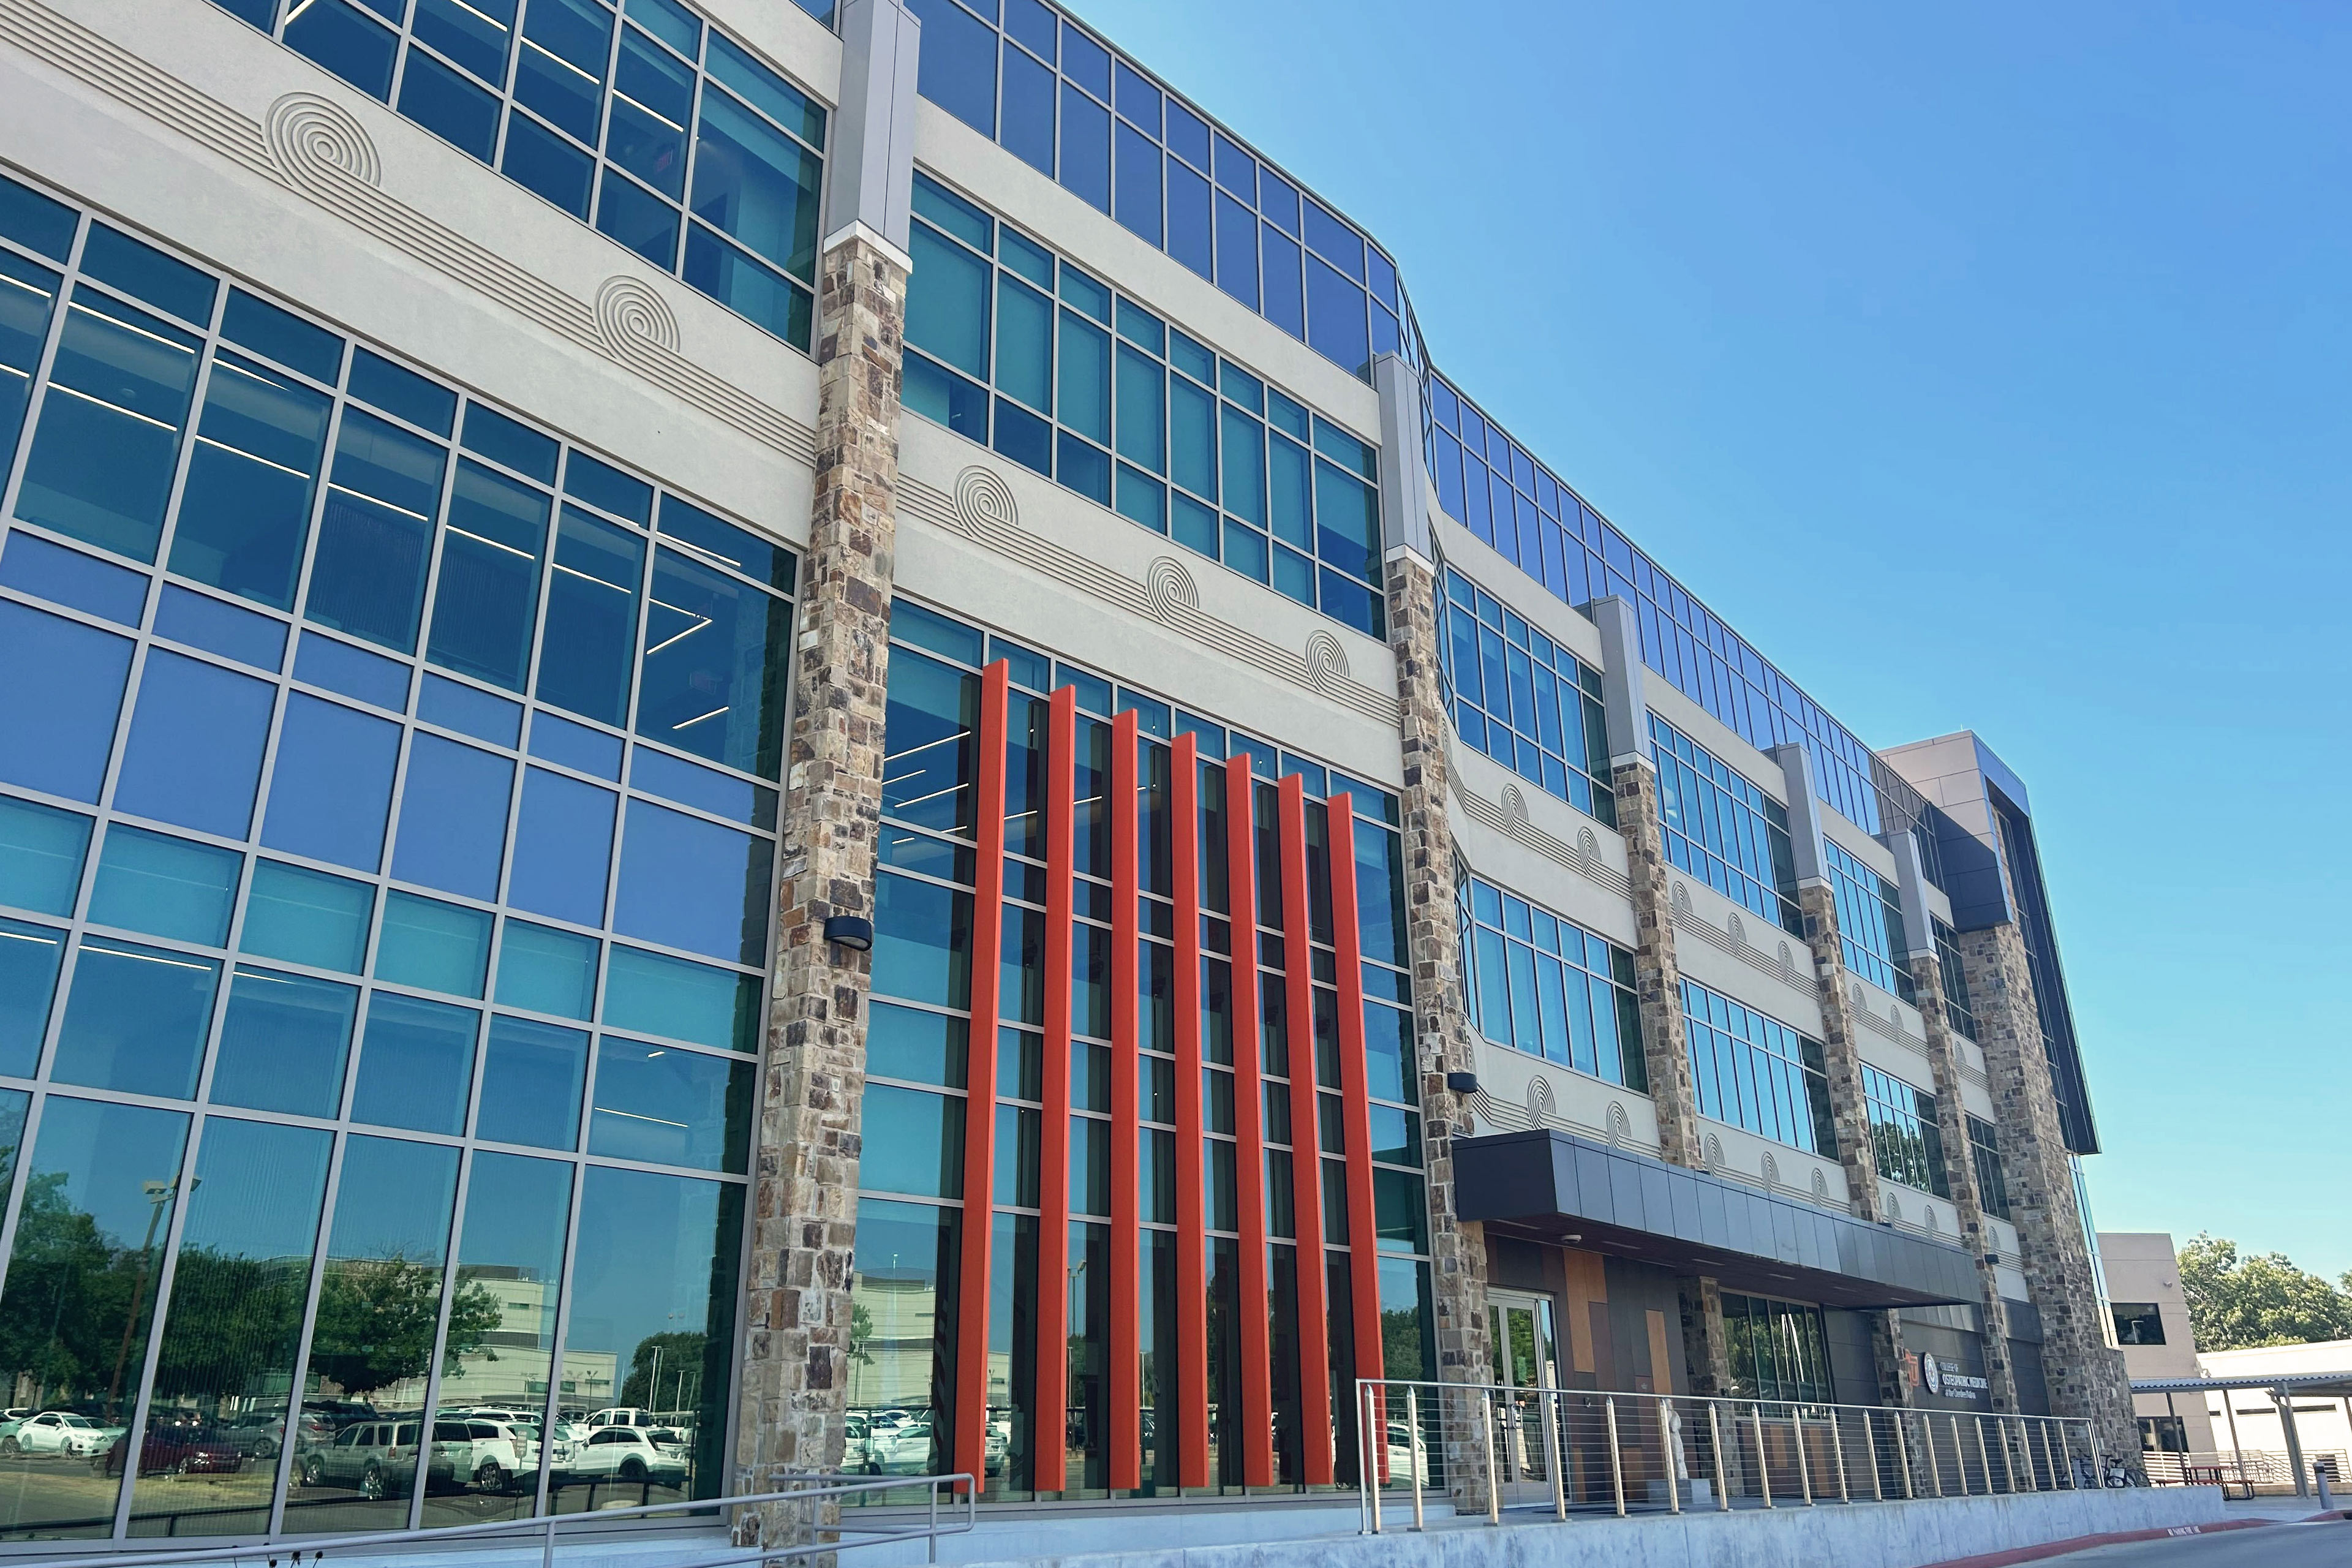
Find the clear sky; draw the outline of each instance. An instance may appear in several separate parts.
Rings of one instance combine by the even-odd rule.
[[[1975,727],[2028,783],[2105,1152],[2088,1163],[2102,1228],[2214,1231],[2333,1277],[2352,1267],[2351,793],[2347,786],[2352,455],[2352,6],[2236,0],[1945,6],[1736,3],[1409,5],[1391,0],[1075,0],[1086,18],[1379,237],[1399,261],[1434,360],[1525,443],[1867,742],[1879,746]]]

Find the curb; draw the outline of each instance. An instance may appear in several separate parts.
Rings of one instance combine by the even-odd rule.
[[[1927,1568],[2005,1568],[2105,1545],[2205,1534],[2290,1522],[2265,1519],[2237,1519],[2208,1524],[2194,1524],[2085,1535],[2023,1548],[1951,1560]],[[2318,1519],[2337,1519],[2345,1516],[2332,1513],[2315,1516]]]

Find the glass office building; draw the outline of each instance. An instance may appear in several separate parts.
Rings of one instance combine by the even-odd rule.
[[[761,1459],[784,1326],[819,1324],[838,1375],[803,1388],[824,1467],[895,1477],[971,1471],[986,1502],[1312,1494],[1355,1479],[1357,1378],[1441,1377],[1439,1321],[1489,1321],[1462,1280],[1489,1277],[1498,1334],[1568,1323],[1561,1386],[1687,1393],[1671,1247],[1584,1246],[1568,1212],[1456,1213],[1457,1180],[1515,1137],[1686,1163],[1722,1191],[1877,1226],[1877,1182],[1902,1187],[1896,1233],[1926,1272],[1891,1285],[1937,1355],[1978,1367],[1991,1303],[1949,1286],[1958,1205],[1979,1205],[2016,1302],[2065,1288],[2037,1224],[2096,1139],[2023,784],[1971,735],[1874,753],[1444,376],[1391,253],[1303,180],[1045,0],[880,0],[698,9],[682,0],[153,0],[153,28],[60,0],[24,0],[41,24],[0,36],[0,98],[32,132],[0,145],[0,1554],[170,1537],[300,1540],[736,1494]],[[1854,1279],[1759,1268],[1720,1278],[1730,1385],[1770,1397],[1878,1401]],[[850,1119],[830,1224],[786,1237],[797,1096],[819,1080]],[[871,954],[814,936],[797,885],[821,826],[863,846],[825,900],[871,921]],[[870,342],[836,332],[842,255],[911,260]],[[892,530],[824,527],[859,452],[887,451]],[[812,1073],[804,975],[823,947],[856,1066]],[[2027,1044],[2023,1083],[2055,1094],[2063,1147],[2024,1144],[1994,1090]],[[838,363],[868,353],[869,424],[845,430]],[[1814,951],[1799,867],[1820,864],[1834,935]],[[1832,1103],[1850,1082],[1871,1149],[1840,1151]],[[1656,677],[1630,738],[1612,707],[1634,666]],[[874,53],[886,34],[917,52],[905,100]],[[1413,726],[1444,737],[1449,786],[1430,792]],[[844,781],[825,734],[870,748],[873,777]],[[1680,985],[1644,988],[1660,940],[1680,942]],[[1989,984],[1998,938],[2017,942],[2023,985]],[[1613,650],[1595,603],[1615,597],[1633,629]],[[1932,1076],[1927,1005],[1959,1076]],[[1654,844],[1656,910],[1628,870]],[[2045,1359],[2021,1311],[2010,1356]],[[1534,1377],[1533,1337],[1494,1365]]]

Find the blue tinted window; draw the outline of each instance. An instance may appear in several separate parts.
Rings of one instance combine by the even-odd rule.
[[[1110,209],[1110,113],[1066,81],[1062,89],[1062,138],[1060,184],[1106,214]]]
[[[216,280],[204,272],[102,223],[94,223],[85,241],[80,267],[88,275],[198,327],[209,327],[217,289]]]
[[[379,992],[371,998],[351,1113],[358,1121],[444,1134],[462,1132],[472,1077],[478,1015],[470,1009]]]
[[[565,493],[615,515],[644,524],[651,521],[652,487],[583,452],[574,450],[570,458],[564,478]]]
[[[593,938],[509,919],[506,923],[501,940],[495,999],[503,1005],[587,1020],[593,1012],[599,942]]]
[[[619,781],[624,743],[620,738],[541,710],[531,719],[530,754],[614,782]]]
[[[675,551],[657,549],[636,724],[637,733],[734,768],[773,777],[781,759],[790,615],[786,603],[737,582]]]
[[[539,768],[529,768],[526,776],[508,901],[519,908],[593,927],[603,926],[616,804],[614,793]]]
[[[722,91],[706,89],[698,123],[692,208],[696,216],[804,281],[813,280],[818,232],[822,160]]]
[[[414,651],[446,456],[442,448],[355,409],[345,411],[338,437],[331,489],[323,510],[306,614],[309,619],[405,653]]]
[[[425,721],[464,732],[510,750],[519,743],[522,710],[520,705],[427,672],[419,696],[418,717]]]
[[[554,483],[559,448],[556,441],[482,404],[472,404],[467,409],[461,445],[466,448],[550,485]]]
[[[1300,269],[1302,254],[1297,244],[1269,226],[1261,225],[1263,312],[1267,319],[1297,337],[1306,338],[1304,295]]]
[[[913,0],[912,6],[922,24],[922,47],[919,54],[919,89],[922,96],[943,108],[984,136],[994,138],[996,34],[950,0]]]
[[[236,851],[137,829],[116,822],[107,832],[89,911],[91,921],[215,948],[226,943],[244,860]]]
[[[284,623],[168,584],[156,610],[155,631],[158,636],[204,649],[274,674],[282,663],[287,628]]]
[[[479,997],[483,992],[492,918],[486,912],[393,890],[386,897],[374,970],[380,979],[456,994]]]
[[[393,866],[394,875],[402,879],[486,900],[496,900],[515,765],[508,759],[433,735],[418,732],[412,741]]]
[[[1307,261],[1308,337],[1309,344],[1341,366],[1360,375],[1368,373],[1370,352],[1365,300],[1361,289],[1311,255]]]
[[[1360,280],[1363,278],[1365,247],[1360,237],[1316,202],[1309,200],[1305,205],[1306,239],[1312,249],[1334,264],[1342,272]]]
[[[341,337],[232,286],[221,327],[223,337],[330,385],[337,382],[344,346]]]
[[[772,861],[772,843],[640,800],[629,802],[614,930],[676,948],[751,964],[765,959],[768,890]]]
[[[197,367],[201,341],[148,313],[114,301],[86,288],[77,289],[52,365],[50,380],[16,504],[17,516],[142,562],[154,561]]]
[[[625,723],[637,626],[637,596],[643,575],[645,545],[641,535],[567,506],[559,522],[554,574],[551,576],[535,696],[541,701],[613,725]]]
[[[407,664],[361,649],[333,638],[306,631],[301,637],[295,665],[295,678],[398,714],[406,709],[411,670]]]
[[[34,373],[46,346],[50,312],[61,281],[56,274],[0,250],[0,453],[14,453],[31,391]],[[5,207],[5,191],[0,189],[0,207]]]
[[[382,100],[389,97],[397,37],[344,0],[317,0],[290,13],[283,35],[285,42],[361,90]]]
[[[754,1072],[750,1063],[605,1037],[597,1047],[596,1104],[591,1120],[590,1152],[610,1157],[739,1173],[746,1168]]]
[[[194,956],[90,936],[81,942],[51,1075],[59,1082],[183,1099],[193,1094],[209,1027],[219,964]]]
[[[759,827],[772,829],[775,826],[776,792],[670,756],[643,745],[635,750],[631,765],[631,784],[635,788]]]
[[[278,609],[290,609],[309,528],[329,415],[329,398],[275,371],[226,353],[216,355],[181,499],[171,558],[172,571]]]
[[[568,1150],[577,1145],[580,1106],[587,1062],[589,1037],[585,1032],[514,1017],[494,1016],[489,1028],[475,1135],[490,1141]]]
[[[672,495],[663,496],[659,532],[718,563],[783,593],[792,592],[797,562],[791,552]]]
[[[55,544],[26,531],[12,532],[0,557],[0,583],[26,593],[135,628],[142,617],[150,579],[141,574]]]
[[[452,431],[457,405],[456,394],[362,347],[354,353],[349,383],[350,394],[382,410],[446,437]]]
[[[1156,247],[1160,243],[1162,233],[1160,174],[1162,156],[1158,144],[1122,121],[1116,129],[1117,182],[1117,218],[1121,225]]]
[[[0,1072],[28,1078],[36,1072],[65,945],[63,931],[0,918]]]
[[[76,900],[92,824],[89,817],[31,802],[0,795],[0,903],[39,913],[70,915]]]
[[[245,952],[355,974],[364,968],[375,890],[366,884],[264,858],[256,861],[239,944]]]
[[[1110,56],[1105,48],[1065,20],[1061,28],[1062,68],[1066,74],[1098,99],[1108,102],[1111,95]]]
[[[603,1016],[607,1026],[745,1052],[757,1051],[760,1036],[759,987],[755,976],[727,972],[662,954],[615,945],[610,951]]]
[[[358,992],[349,985],[240,965],[236,969],[207,1098],[214,1103],[318,1117],[335,1117],[340,1108]]]
[[[539,584],[551,500],[545,493],[461,459],[452,488],[446,528],[440,534],[440,563],[427,657],[432,663],[514,690],[523,690],[536,618]],[[468,412],[469,434],[477,421]]]
[[[810,144],[823,148],[825,132],[825,110],[719,34],[711,35],[706,65],[711,78],[735,95]]]
[[[1003,50],[1002,114],[1001,142],[1005,148],[1050,179],[1055,172],[1056,78],[1051,70],[1009,43]]]
[[[263,750],[277,689],[268,683],[165,650],[151,649],[141,678],[139,699],[114,796],[117,808],[238,840],[248,836]]]
[[[68,256],[79,220],[73,209],[16,182],[0,177],[0,233],[61,263]]]
[[[380,861],[400,734],[399,725],[296,692],[289,697],[275,760],[262,843],[289,852],[373,873]]]

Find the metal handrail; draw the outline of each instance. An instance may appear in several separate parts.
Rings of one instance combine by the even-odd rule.
[[[725,1565],[835,1552],[917,1538],[929,1542],[929,1562],[937,1563],[937,1540],[941,1535],[971,1532],[977,1523],[978,1485],[970,1472],[945,1475],[874,1478],[813,1474],[786,1489],[467,1524],[330,1536],[286,1536],[200,1548],[153,1550],[99,1556],[62,1555],[56,1561],[71,1568],[148,1568],[162,1565],[265,1559],[271,1568],[299,1568],[305,1560],[323,1562],[327,1552],[388,1545],[410,1547],[504,1534],[541,1539],[542,1565],[553,1564],[557,1533],[566,1528],[600,1528],[616,1521],[753,1508],[772,1503],[803,1503],[874,1492],[923,1488],[927,1495],[925,1521],[897,1529],[866,1527],[835,1521],[817,1525],[815,1533],[838,1537],[854,1532],[860,1538],[756,1545],[699,1559],[677,1568],[721,1568]],[[943,1525],[940,1520],[940,1488],[949,1486],[961,1519]]]
[[[1758,1507],[1853,1502],[1880,1500],[2056,1490],[2113,1483],[2094,1422],[2081,1417],[1836,1404],[1824,1401],[1717,1397],[1495,1384],[1358,1379],[1355,1406],[1360,1437],[1357,1481],[1362,1531],[1382,1533],[1382,1493],[1410,1488],[1414,1529],[1423,1526],[1423,1492],[1436,1464],[1447,1468],[1444,1486],[1462,1510],[1501,1523],[1505,1467],[1554,1518],[1568,1516],[1563,1455],[1576,1447],[1588,1466],[1586,1503],[1623,1517],[1629,1506],[1628,1480],[1638,1475],[1649,1491],[1642,1504],[1683,1511],[1685,1487],[1702,1508],[1711,1472],[1715,1509],[1729,1510],[1735,1495]],[[1408,1433],[1400,1459],[1392,1423],[1402,1418]],[[1435,1435],[1423,1429],[1434,1412]]]

